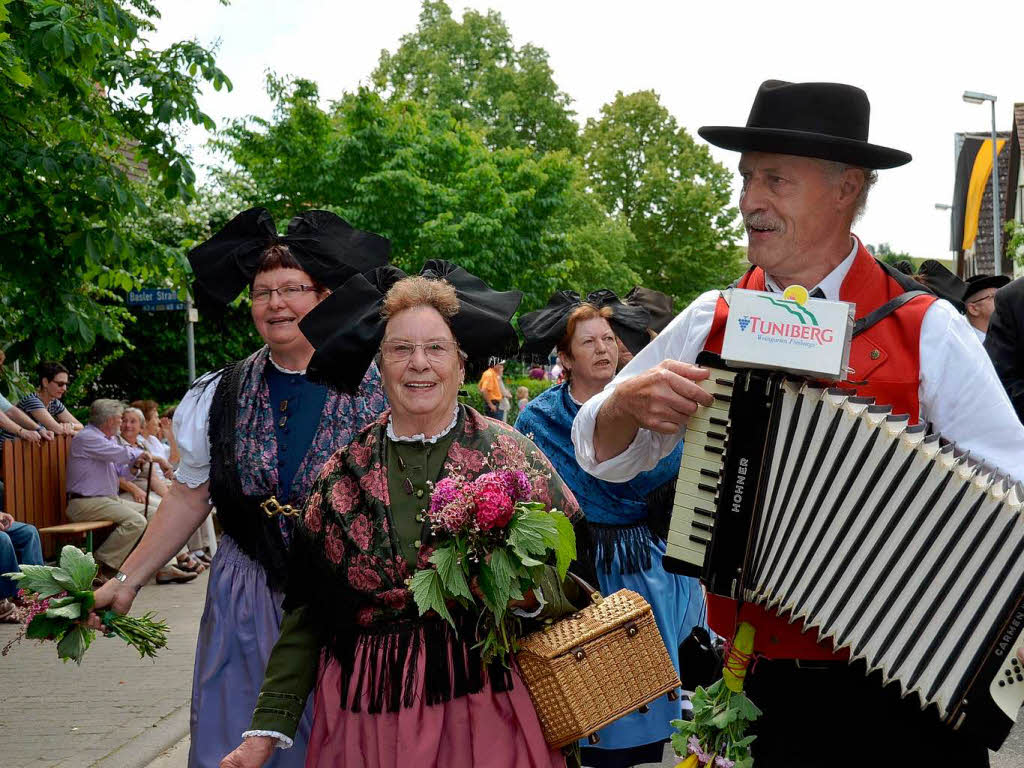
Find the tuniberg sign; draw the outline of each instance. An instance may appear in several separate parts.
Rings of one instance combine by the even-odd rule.
[[[806,290],[794,285],[783,294],[736,289],[723,293],[730,308],[721,356],[729,365],[783,370],[803,375],[834,380],[845,380],[854,316],[854,305],[846,302],[806,298]]]

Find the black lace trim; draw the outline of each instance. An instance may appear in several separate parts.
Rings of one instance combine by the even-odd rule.
[[[235,446],[237,412],[240,383],[245,371],[245,360],[225,366],[212,400],[209,419],[209,439],[211,450],[210,483],[210,497],[217,509],[218,519],[225,533],[229,534],[243,552],[262,566],[267,574],[268,585],[275,590],[283,590],[287,582],[288,570],[287,549],[277,519],[265,515],[258,505],[265,499],[246,496],[242,490],[237,466]]]

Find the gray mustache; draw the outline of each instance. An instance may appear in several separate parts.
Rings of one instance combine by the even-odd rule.
[[[761,213],[755,213],[744,217],[744,224],[746,228],[755,228],[765,230],[770,230],[777,231],[781,230],[781,222],[774,219]]]

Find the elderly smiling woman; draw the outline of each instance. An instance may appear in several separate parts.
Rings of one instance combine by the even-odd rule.
[[[277,747],[288,743],[310,692],[315,690],[314,722],[305,766],[387,767],[476,766],[515,768],[563,766],[564,756],[546,746],[535,710],[517,670],[482,663],[474,632],[475,614],[457,615],[458,633],[431,612],[420,618],[408,587],[409,578],[439,543],[423,515],[435,482],[455,473],[471,478],[485,472],[500,452],[533,455],[548,471],[533,487],[533,497],[580,519],[576,500],[528,438],[456,401],[468,365],[506,351],[516,340],[509,320],[520,300],[519,293],[497,293],[461,268],[431,260],[419,276],[405,278],[393,268],[352,279],[301,325],[318,350],[310,365],[345,387],[354,384],[350,370],[366,364],[358,355],[379,349],[380,371],[392,409],[329,460],[314,488],[295,538],[282,637],[273,651],[250,731],[240,747],[224,760],[223,767],[260,766]],[[523,617],[554,617],[572,610],[560,583],[549,572],[540,589],[509,605]]]

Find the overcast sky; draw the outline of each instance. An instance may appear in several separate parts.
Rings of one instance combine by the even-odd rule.
[[[694,135],[701,124],[743,125],[760,81],[771,78],[795,81],[839,81],[865,88],[873,107],[869,141],[909,151],[915,159],[906,167],[881,172],[865,216],[854,228],[866,243],[886,242],[917,257],[949,258],[949,214],[933,207],[952,198],[955,131],[990,131],[991,107],[962,102],[964,89],[996,94],[997,129],[1010,129],[1013,101],[1024,102],[1024,2],[954,3],[861,0],[855,3],[733,0],[705,2],[633,0],[507,0],[450,2],[458,17],[466,7],[500,11],[518,47],[527,41],[547,49],[557,85],[572,97],[579,122],[595,116],[618,91],[654,89],[679,122]],[[163,17],[150,41],[158,47],[193,36],[207,46],[219,41],[218,63],[234,83],[233,92],[206,92],[200,104],[221,126],[225,118],[271,113],[263,82],[265,70],[316,80],[325,102],[367,81],[382,49],[395,50],[401,36],[415,30],[420,8],[419,0],[323,1],[234,0],[227,8],[212,0],[160,0]],[[712,148],[713,156],[735,172],[738,154]],[[205,134],[191,130],[186,137],[200,161]],[[985,8],[998,12],[994,22],[985,21]]]

